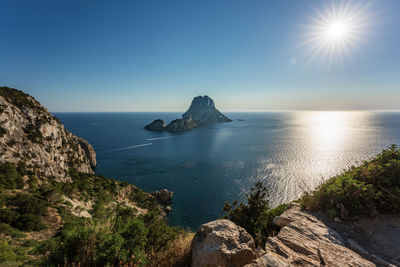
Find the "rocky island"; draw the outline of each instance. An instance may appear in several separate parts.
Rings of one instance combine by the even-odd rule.
[[[233,121],[218,111],[215,107],[214,101],[210,97],[206,96],[198,96],[193,99],[191,104],[188,110],[183,114],[181,119],[176,119],[171,121],[167,126],[163,120],[159,119],[154,120],[153,122],[145,126],[146,130],[154,131],[158,131],[179,132],[185,131],[205,125],[214,124],[212,123],[228,122]]]

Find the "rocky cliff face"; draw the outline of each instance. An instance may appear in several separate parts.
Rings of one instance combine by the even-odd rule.
[[[18,90],[6,87],[0,87],[0,162],[9,162],[22,165],[27,169],[43,175],[47,177],[53,177],[60,181],[70,181],[69,172],[72,167],[80,172],[88,173],[92,173],[96,165],[96,155],[91,145],[85,140],[74,135],[65,129],[58,119],[51,114],[32,97]]]
[[[200,122],[193,120],[190,116],[184,119],[177,119],[172,121],[166,126],[165,130],[171,132],[180,132],[185,131],[196,128],[200,126]]]
[[[220,122],[230,122],[231,120],[224,115],[215,108],[214,101],[210,97],[206,96],[199,96],[194,98],[188,110],[182,115],[182,119],[186,119],[190,117],[194,120],[199,122],[203,125]]]
[[[222,122],[228,122],[232,121],[215,108],[214,101],[210,97],[206,96],[199,96],[194,98],[188,110],[183,114],[181,119],[176,119],[172,121],[166,126],[163,120],[159,119],[155,120],[151,123],[145,126],[146,130],[156,131],[160,131],[179,132],[185,131],[205,125]]]

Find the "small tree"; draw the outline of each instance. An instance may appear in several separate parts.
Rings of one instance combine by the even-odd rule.
[[[246,229],[246,231],[254,237],[256,244],[262,246],[268,236],[276,234],[280,228],[273,224],[273,218],[280,215],[285,209],[286,205],[283,204],[274,209],[270,209],[269,202],[269,196],[267,188],[263,184],[262,182],[257,182],[254,187],[250,188],[250,194],[246,194],[247,200],[247,204],[242,202],[238,205],[236,199],[232,204],[226,202],[223,210],[226,214],[224,217],[232,221],[238,225]]]

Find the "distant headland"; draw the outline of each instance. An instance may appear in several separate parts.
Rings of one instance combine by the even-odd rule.
[[[193,129],[203,125],[207,125],[215,123],[226,122],[231,122],[232,120],[227,117],[215,108],[214,101],[210,97],[206,96],[199,96],[194,98],[188,110],[183,114],[181,119],[176,119],[171,121],[167,126],[163,120],[159,119],[154,120],[153,122],[145,126],[145,130],[156,131],[181,132]]]

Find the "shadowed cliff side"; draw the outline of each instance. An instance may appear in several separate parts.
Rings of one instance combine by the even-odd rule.
[[[198,96],[193,99],[191,104],[188,110],[183,114],[181,119],[176,119],[171,122],[166,126],[163,120],[159,119],[154,120],[153,122],[145,126],[145,130],[157,131],[180,132],[190,130],[201,126],[215,123],[228,122],[232,121],[215,108],[214,101],[210,97],[206,96]]]

